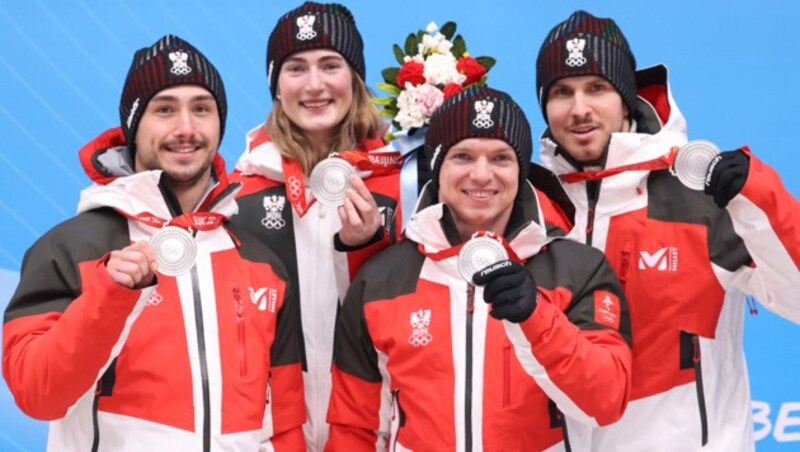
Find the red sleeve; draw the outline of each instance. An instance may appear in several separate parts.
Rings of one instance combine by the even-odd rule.
[[[112,354],[124,343],[131,326],[144,304],[144,299],[151,291],[130,290],[115,283],[108,274],[104,265],[105,259],[81,263],[79,268],[82,294],[70,301],[63,313],[46,308],[52,299],[69,297],[69,287],[40,287],[31,289],[24,279],[43,277],[31,274],[42,268],[23,268],[21,286],[27,289],[17,291],[6,312],[6,318],[14,317],[3,325],[3,373],[17,404],[23,412],[37,419],[52,420],[63,417],[71,406],[93,386],[113,358]],[[57,273],[47,275],[47,281],[63,281]]]
[[[632,357],[629,345],[617,331],[611,328],[591,329],[581,329],[545,297],[540,296],[540,301],[530,318],[519,324],[503,322],[525,370],[534,377],[539,385],[567,416],[592,425],[608,425],[621,417],[627,404],[630,390],[631,361]]]
[[[334,365],[333,372],[333,387],[327,420],[330,425],[330,433],[325,451],[346,451],[350,452],[363,451],[375,451],[378,440],[376,432],[379,427],[379,417],[381,393],[381,384],[368,382],[341,370]]]

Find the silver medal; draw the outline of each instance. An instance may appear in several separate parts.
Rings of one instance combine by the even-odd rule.
[[[166,226],[155,233],[150,239],[150,244],[155,253],[158,264],[158,272],[167,276],[178,276],[187,272],[194,266],[197,254],[197,248],[194,240],[188,231],[182,228],[174,226]]]
[[[350,176],[357,174],[355,168],[348,162],[344,159],[333,157],[324,160],[318,163],[313,169],[310,175],[310,188],[315,198],[323,204],[333,206],[339,206],[343,204],[347,194],[348,189],[351,187]]]
[[[457,258],[457,266],[461,275],[467,282],[472,283],[472,276],[478,271],[490,265],[509,258],[507,252],[499,240],[485,236],[475,237],[466,242],[460,251]]]
[[[707,171],[712,160],[720,153],[720,149],[713,143],[705,140],[693,140],[680,147],[678,151],[673,165],[672,172],[680,181],[682,184],[691,189],[699,191],[703,191]]]

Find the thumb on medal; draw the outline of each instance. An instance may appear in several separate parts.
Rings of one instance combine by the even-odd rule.
[[[716,205],[721,208],[725,208],[732,198],[739,194],[745,183],[749,172],[750,157],[743,151],[737,148],[737,150],[721,152],[710,164],[706,174],[704,191],[707,195],[712,196]]]
[[[508,320],[515,323],[522,322],[531,316],[537,304],[538,293],[534,277],[526,267],[519,263],[508,260],[503,260],[476,272],[473,276],[473,282],[477,285],[484,285],[483,295],[484,301],[492,305],[491,316],[499,320]]]

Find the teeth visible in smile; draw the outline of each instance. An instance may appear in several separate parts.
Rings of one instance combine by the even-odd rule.
[[[190,146],[192,147],[169,147],[168,150],[172,152],[178,153],[182,153],[184,154],[193,152],[197,148],[194,146]]]
[[[303,102],[303,105],[308,108],[316,108],[323,107],[329,104],[331,102],[329,101],[313,101],[315,102],[305,101],[307,102]]]
[[[471,191],[467,190],[469,191],[465,191],[466,194],[473,197],[480,198],[485,198],[489,197],[494,194],[493,193],[492,191]]]

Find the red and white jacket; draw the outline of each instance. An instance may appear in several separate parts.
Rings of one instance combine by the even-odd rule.
[[[222,158],[217,154],[213,167],[213,180],[196,212],[214,212],[226,218],[220,227],[196,231],[193,235],[198,250],[196,263],[190,271],[175,278],[157,274],[157,285],[136,291],[116,284],[104,268],[109,252],[151,237],[159,228],[137,220],[136,216],[172,219],[180,209],[161,182],[162,171],[132,173],[121,129],[106,131],[80,151],[81,163],[95,184],[82,191],[77,216],[51,229],[26,252],[18,287],[5,313],[3,332],[3,374],[19,408],[36,419],[51,420],[48,449],[53,451],[232,450],[305,450],[301,428],[304,418],[296,297],[291,291],[286,271],[276,256],[246,232],[226,221],[237,209],[233,198],[238,186],[228,183]]]
[[[282,157],[279,150],[271,141],[262,124],[247,134],[247,149],[238,162],[230,180],[242,183],[244,188],[236,195],[240,213],[230,220],[250,232],[271,249],[281,258],[299,292],[304,354],[303,372],[308,420],[304,426],[308,450],[321,451],[329,432],[325,419],[331,387],[331,369],[335,320],[338,306],[355,274],[367,258],[394,242],[402,224],[400,204],[399,154],[380,139],[366,140],[356,151],[357,155],[373,163],[374,170],[360,170],[359,174],[374,197],[382,215],[384,227],[383,236],[379,241],[355,250],[339,251],[334,247],[334,235],[342,228],[336,207],[316,202],[307,186],[301,192],[298,187],[307,183],[296,163]],[[305,202],[305,206],[298,206],[297,193]]]
[[[508,230],[508,248],[533,274],[539,290],[538,304],[530,318],[518,325],[489,317],[489,305],[483,301],[482,289],[462,280],[456,264],[459,245],[452,245],[454,230],[448,209],[442,204],[432,204],[434,195],[423,190],[419,211],[408,224],[406,240],[383,251],[367,262],[349,289],[337,323],[332,394],[328,418],[332,428],[326,450],[356,452],[373,450],[468,451],[564,450],[564,414],[570,421],[569,434],[574,425],[605,425],[621,417],[628,398],[630,379],[629,317],[621,288],[602,253],[573,241],[547,238],[539,196],[525,183],[515,223]]]
[[[624,417],[615,424],[597,429],[592,436],[592,451],[691,450],[745,451],[754,449],[750,394],[742,344],[745,294],[751,294],[772,311],[791,320],[800,321],[800,227],[800,205],[783,186],[776,172],[745,148],[750,158],[750,172],[742,190],[725,209],[718,208],[707,194],[685,188],[668,170],[628,171],[598,181],[564,184],[577,212],[571,237],[604,251],[620,279],[629,300],[634,337],[632,398]],[[657,66],[637,72],[639,95],[635,132],[612,134],[605,168],[611,168],[652,160],[687,142],[686,124],[668,89],[666,67]],[[542,140],[541,163],[559,175],[577,171],[546,133]],[[598,194],[594,200],[590,194],[594,188]]]

